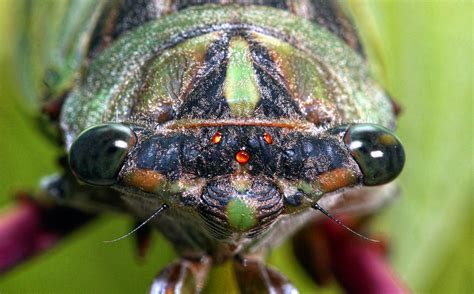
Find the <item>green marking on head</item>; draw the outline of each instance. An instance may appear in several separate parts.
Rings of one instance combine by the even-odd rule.
[[[298,186],[299,189],[305,193],[308,194],[312,193],[314,189],[313,188],[310,183],[309,183],[305,181],[301,181]]]
[[[257,221],[255,217],[255,212],[252,207],[251,207],[241,199],[233,199],[228,203],[227,208],[228,223],[235,229],[239,231],[244,231],[248,230],[254,226]]]
[[[319,184],[316,182],[311,183],[306,181],[300,181],[296,187],[304,193],[308,195],[317,199],[318,199],[324,194],[320,189]]]
[[[257,78],[253,66],[253,62],[251,58],[249,44],[241,37],[236,37],[230,41],[229,50],[229,57],[228,64],[224,86],[224,94],[232,113],[236,116],[242,116],[247,117],[251,116],[260,98],[259,88],[257,84]]]
[[[181,193],[183,189],[180,186],[178,182],[174,181],[167,181],[165,182],[160,184],[156,186],[154,190],[155,194],[161,195],[170,194],[176,194]]]

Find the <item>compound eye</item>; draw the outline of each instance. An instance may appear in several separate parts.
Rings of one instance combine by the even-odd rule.
[[[69,164],[72,171],[75,176],[82,181],[88,184],[100,186],[109,186],[116,183],[118,174],[123,164],[128,151],[136,143],[136,137],[133,131],[127,126],[120,124],[105,124],[92,127],[82,132],[71,146],[69,154]]]
[[[403,147],[398,138],[389,130],[381,126],[373,124],[357,124],[350,127],[347,131],[344,137],[344,141],[349,148],[352,155],[358,164],[363,174],[363,183],[368,186],[372,186],[384,184],[391,181],[399,175],[403,168],[405,160],[405,155]]]

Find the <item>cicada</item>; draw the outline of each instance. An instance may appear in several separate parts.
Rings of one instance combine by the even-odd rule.
[[[126,213],[141,221],[134,233],[146,226],[159,230],[173,245],[180,259],[159,272],[150,289],[150,293],[199,292],[206,287],[208,272],[216,265],[231,263],[240,291],[247,293],[294,293],[298,291],[285,276],[265,264],[265,258],[272,248],[300,232],[297,240],[299,248],[318,250],[312,234],[329,234],[311,228],[326,215],[344,227],[332,214],[341,214],[359,217],[373,213],[396,195],[398,190],[394,180],[402,170],[405,157],[403,147],[395,134],[396,110],[391,99],[370,75],[358,36],[350,20],[335,1],[77,1],[65,5],[60,36],[52,43],[57,46],[45,64],[41,96],[38,103],[50,126],[45,130],[62,144],[65,156],[62,161],[63,173],[44,182],[42,193],[55,202],[55,206],[42,207],[38,217],[47,216],[55,220],[47,229],[59,233],[59,223],[71,230],[103,211],[112,210]],[[300,258],[311,272],[316,266],[304,258],[311,253],[299,252]],[[346,290],[358,291],[365,289],[340,279]],[[1,262],[4,270],[27,255]],[[338,262],[349,267],[351,260]],[[349,240],[341,240],[340,249]]]

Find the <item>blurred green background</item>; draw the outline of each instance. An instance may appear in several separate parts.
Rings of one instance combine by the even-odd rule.
[[[473,70],[474,66],[473,31],[474,4],[470,1],[381,1],[368,3],[368,16],[359,11],[357,21],[364,29],[365,37],[383,68],[377,71],[380,79],[404,109],[399,122],[399,135],[406,147],[407,163],[400,180],[404,195],[380,215],[375,224],[377,231],[387,232],[392,239],[391,259],[398,272],[415,292],[440,293],[473,293],[474,236],[473,223]],[[130,223],[126,217],[107,215],[66,240],[62,245],[0,278],[0,293],[144,293],[156,272],[174,258],[172,247],[156,233],[150,254],[144,262],[137,262],[132,238],[111,244],[101,243],[128,231]],[[0,135],[0,205],[5,208],[10,205],[13,194],[17,189],[35,189],[41,176],[54,172],[56,148],[39,134],[31,117],[24,109],[15,70],[18,66],[13,57],[18,28],[21,24],[19,2],[12,0],[0,0]],[[281,269],[304,293],[338,293],[337,287],[323,290],[316,288],[291,257],[289,245],[284,245],[271,256],[271,262]],[[372,24],[378,32],[378,43],[374,45]]]

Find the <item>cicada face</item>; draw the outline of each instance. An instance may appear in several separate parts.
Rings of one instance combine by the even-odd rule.
[[[390,100],[369,76],[363,59],[341,40],[324,29],[281,10],[258,7],[247,8],[238,6],[205,6],[189,9],[147,24],[126,34],[94,59],[81,80],[66,99],[61,116],[61,124],[69,154],[70,167],[77,178],[90,185],[109,186],[121,193],[120,200],[135,214],[143,217],[164,203],[171,208],[156,222],[162,232],[183,252],[210,252],[244,250],[244,245],[269,235],[261,234],[270,230],[277,231],[290,223],[289,233],[296,230],[308,217],[307,208],[325,198],[337,202],[345,189],[361,186],[374,186],[388,183],[400,173],[404,162],[403,148],[393,132],[394,117]]]

